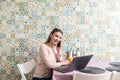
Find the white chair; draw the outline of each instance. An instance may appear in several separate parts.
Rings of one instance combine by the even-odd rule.
[[[22,78],[20,79],[23,80],[27,80],[26,76],[24,75],[30,73],[32,71],[36,64],[36,61],[33,59],[29,61],[21,64],[17,64],[17,66],[20,72]]]
[[[120,72],[114,71],[112,71],[112,75],[111,80],[120,80]]]
[[[73,80],[110,80],[111,79],[111,75],[112,73],[111,72],[107,72],[99,74],[92,74],[86,73],[75,71],[73,73]]]

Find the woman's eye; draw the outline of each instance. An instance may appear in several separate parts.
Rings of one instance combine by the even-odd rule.
[[[58,35],[55,35],[55,37],[58,37]]]
[[[54,36],[60,39],[62,39],[62,37],[58,35],[56,35]]]
[[[62,37],[58,37],[61,39],[62,39]]]

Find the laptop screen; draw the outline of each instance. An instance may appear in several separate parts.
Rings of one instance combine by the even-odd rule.
[[[76,57],[74,58],[71,64],[75,66],[77,71],[78,70],[85,68],[88,63],[92,57],[94,55],[85,55],[87,56]]]

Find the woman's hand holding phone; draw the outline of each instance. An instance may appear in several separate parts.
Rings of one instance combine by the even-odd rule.
[[[61,40],[57,45],[57,52],[60,53],[61,45]]]
[[[60,53],[61,47],[61,40],[57,45],[57,52],[56,56],[58,63],[60,61],[60,57],[61,57]]]

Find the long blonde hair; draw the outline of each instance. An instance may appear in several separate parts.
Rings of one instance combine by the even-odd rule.
[[[60,32],[63,36],[63,34],[62,30],[58,28],[54,28],[49,35],[45,43],[45,44],[50,42],[51,38],[50,39],[50,35],[52,35],[56,32]]]

